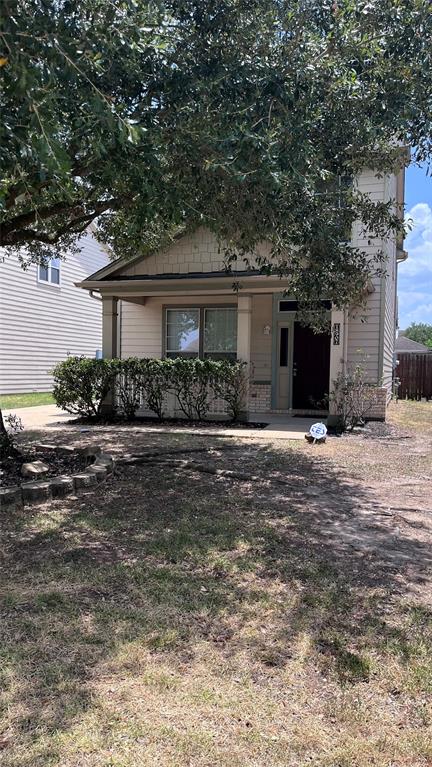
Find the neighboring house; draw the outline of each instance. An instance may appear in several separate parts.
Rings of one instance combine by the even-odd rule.
[[[404,353],[414,353],[427,352],[432,351],[428,347],[407,337],[399,335],[395,343],[395,354]]]
[[[396,321],[397,262],[407,257],[397,240],[370,240],[359,224],[353,231],[352,242],[372,255],[383,248],[388,256],[387,275],[373,279],[364,309],[339,312],[326,303],[331,323],[331,334],[316,334],[296,321],[296,303],[284,294],[284,281],[276,277],[264,276],[238,262],[236,280],[241,284],[237,293],[233,291],[233,276],[226,273],[217,240],[208,230],[201,228],[180,238],[164,250],[128,261],[117,261],[79,283],[79,287],[100,292],[103,304],[103,356],[171,357],[181,355],[186,356],[240,359],[250,364],[251,377],[248,406],[249,414],[276,412],[325,414],[332,384],[339,372],[358,362],[364,362],[369,382],[377,388],[377,402],[370,416],[384,418],[391,391]],[[403,204],[404,173],[378,178],[370,170],[361,174],[355,183],[375,201],[395,200]]]
[[[0,254],[0,394],[50,391],[52,383],[50,371],[57,362],[65,359],[68,354],[76,354],[94,357],[102,345],[101,301],[75,288],[75,283],[83,278],[91,271],[98,270],[109,262],[108,256],[89,233],[79,241],[80,253],[67,253],[64,261],[52,260],[47,268],[32,265],[24,272],[17,257]]]

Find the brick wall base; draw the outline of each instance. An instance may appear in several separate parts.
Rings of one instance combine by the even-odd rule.
[[[271,383],[266,383],[255,382],[250,385],[248,403],[248,412],[266,414],[280,412],[281,416],[287,415],[286,411],[273,411],[271,405]],[[376,387],[373,393],[373,402],[367,413],[366,420],[380,420],[384,421],[386,417],[386,410],[388,399],[388,390],[384,387]],[[166,399],[164,410],[166,418],[184,418],[184,415],[178,406],[174,395],[169,395]],[[211,402],[207,418],[211,419],[217,417],[221,418],[228,417],[227,408],[223,401],[214,398]],[[151,412],[141,408],[137,414],[139,416],[155,416]],[[329,421],[330,423],[335,416],[329,415]],[[323,417],[322,413],[316,413],[317,417]],[[315,412],[308,415],[315,415]]]

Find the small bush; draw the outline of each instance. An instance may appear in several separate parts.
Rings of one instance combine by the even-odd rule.
[[[329,401],[334,402],[336,414],[339,416],[341,428],[345,431],[352,431],[356,426],[363,425],[368,415],[376,402],[376,395],[375,388],[365,381],[365,372],[362,365],[357,365],[351,370],[339,374],[333,384],[333,390]]]
[[[101,406],[113,386],[115,374],[117,369],[116,361],[104,359],[96,359],[71,356],[64,361],[56,365],[53,371],[54,381],[53,395],[57,405],[69,413],[86,417],[99,417],[101,413]]]
[[[0,409],[0,459],[4,459],[17,453],[16,449],[14,436],[24,429],[24,427],[20,417],[14,414],[3,416]]]

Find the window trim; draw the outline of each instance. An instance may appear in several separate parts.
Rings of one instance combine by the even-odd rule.
[[[47,267],[49,280],[44,280],[40,278],[40,272],[41,264],[37,264],[36,271],[37,279],[37,283],[41,285],[48,286],[53,288],[60,289],[62,284],[62,280],[61,259],[55,259],[59,261],[58,267],[53,268],[58,269],[59,275],[59,283],[53,282],[50,280],[51,274],[51,259],[49,259]]]
[[[194,359],[204,360],[204,332],[202,332],[204,325],[206,309],[231,309],[238,310],[237,304],[230,303],[224,304],[219,303],[215,304],[211,304],[207,303],[187,304],[163,304],[162,309],[162,358],[166,359],[168,354],[174,354],[167,351],[167,310],[180,310],[187,311],[198,310],[199,314],[199,348],[197,356]],[[237,349],[235,353],[237,358]]]
[[[198,312],[198,351],[188,353],[192,359],[200,358],[201,348],[201,311],[199,307],[189,306],[190,305],[182,307],[173,307],[167,306],[164,310],[164,317],[163,340],[164,350],[163,357],[166,358],[170,354],[182,354],[181,351],[168,350],[167,345],[168,311],[172,310],[176,311],[193,312]]]

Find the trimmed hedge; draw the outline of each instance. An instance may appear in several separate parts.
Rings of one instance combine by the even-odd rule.
[[[129,419],[133,419],[141,406],[154,413],[159,419],[163,419],[167,394],[174,394],[179,408],[188,420],[202,420],[208,414],[212,398],[215,397],[223,401],[232,420],[237,420],[245,409],[248,380],[246,363],[223,360],[175,359],[143,359],[135,358],[98,360],[81,357],[71,357],[55,366],[53,371],[54,381],[53,394],[57,405],[68,412],[85,417],[100,417],[103,402],[110,392],[114,391],[115,409]]]

